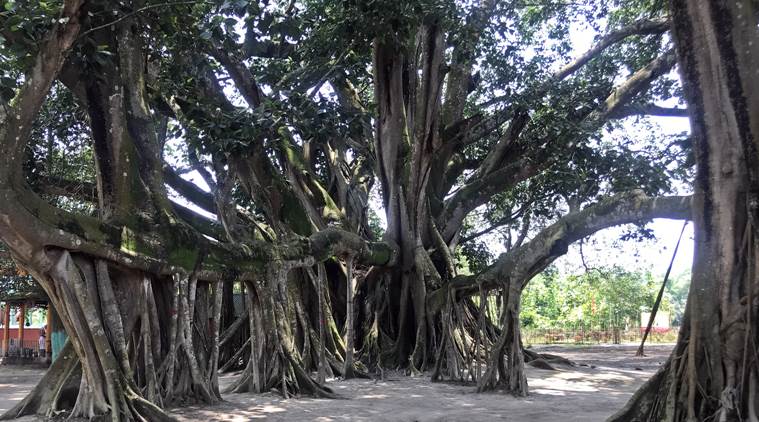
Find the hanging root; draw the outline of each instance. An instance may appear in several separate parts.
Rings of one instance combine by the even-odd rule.
[[[267,272],[267,280],[263,283],[246,282],[246,300],[250,329],[250,356],[246,368],[238,379],[225,390],[229,392],[252,392],[259,393],[274,390],[286,398],[299,395],[308,395],[327,398],[338,398],[336,394],[327,387],[313,379],[305,370],[301,355],[295,347],[295,337],[288,322],[287,301],[298,300],[297,295],[289,295],[287,287],[286,278],[290,265],[286,262],[272,262]],[[310,338],[310,342],[318,344],[318,339]],[[294,312],[299,312],[293,307]]]
[[[218,316],[218,305],[209,306],[209,300],[204,299],[196,307],[195,287],[191,288],[186,280],[175,284],[176,290],[167,295],[159,294],[168,283],[153,283],[145,274],[110,267],[108,263],[64,250],[49,249],[47,258],[53,263],[45,273],[34,273],[35,278],[40,282],[58,313],[69,337],[69,341],[42,381],[27,397],[4,416],[8,418],[34,414],[46,417],[54,417],[64,413],[73,418],[154,421],[173,420],[160,408],[169,403],[196,402],[213,403],[220,399],[214,373],[216,352],[206,353],[207,348],[201,343],[209,308]],[[171,328],[167,334],[163,325],[168,321]],[[201,289],[205,296],[208,288],[205,282]],[[199,327],[193,334],[192,325]]]
[[[161,364],[156,378],[161,389],[164,402],[175,404],[191,402],[198,402],[212,404],[222,400],[218,388],[218,380],[216,368],[218,364],[218,348],[214,348],[206,364],[201,365],[199,351],[204,352],[204,346],[195,343],[201,340],[192,326],[208,321],[208,316],[196,318],[197,279],[192,275],[189,277],[175,276],[172,284],[171,301],[171,310],[169,318],[169,342],[168,353]],[[220,305],[212,305],[214,318],[218,318]],[[211,336],[218,337],[218,329],[215,329]]]
[[[519,316],[521,293],[521,283],[508,282],[503,288],[503,304],[500,318],[502,329],[497,340],[494,345],[488,359],[488,366],[483,376],[478,383],[478,392],[493,390],[502,387],[515,396],[526,396],[528,392],[527,383],[524,366],[524,357],[522,351],[519,321]]]
[[[367,368],[376,373],[384,374],[384,368],[392,366],[391,362],[395,359],[391,354],[395,345],[390,337],[380,323],[389,311],[388,306],[390,300],[387,285],[390,275],[385,274],[377,278],[379,279],[374,285],[373,295],[367,295],[366,313],[372,316],[364,320],[364,335],[362,341],[362,347],[359,354],[361,362],[365,364]]]
[[[492,350],[496,331],[487,315],[487,296],[482,291],[479,308],[468,298],[461,300],[456,298],[455,292],[449,291],[444,311],[441,313],[442,323],[441,337],[438,343],[438,347],[431,381],[439,381],[445,379],[458,382],[477,382],[481,379],[482,369],[488,355],[488,350]]]

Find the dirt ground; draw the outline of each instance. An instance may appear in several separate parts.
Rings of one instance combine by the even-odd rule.
[[[44,373],[45,370],[35,366],[0,366],[0,416],[17,402],[24,398],[29,391],[35,386]]]
[[[258,420],[295,422],[300,421],[464,421],[468,422],[502,420],[509,421],[549,422],[580,421],[587,422],[604,420],[624,405],[633,392],[665,362],[672,345],[655,345],[646,348],[647,356],[642,358],[633,357],[637,346],[631,345],[578,347],[558,346],[535,347],[535,350],[561,355],[577,363],[575,367],[560,367],[554,372],[527,367],[530,396],[526,398],[516,398],[503,393],[475,394],[473,386],[444,383],[431,383],[428,377],[408,377],[398,373],[387,374],[384,381],[367,380],[329,381],[329,386],[346,399],[336,400],[301,398],[285,400],[274,394],[255,395],[245,394],[226,394],[224,403],[214,406],[195,406],[173,409],[172,413],[181,421],[241,421]],[[17,367],[0,367],[0,414],[22,398],[42,375],[42,371]],[[222,386],[234,380],[234,374],[228,374],[220,380]]]

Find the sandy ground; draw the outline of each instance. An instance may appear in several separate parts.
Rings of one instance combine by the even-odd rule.
[[[329,386],[346,399],[336,400],[301,398],[285,400],[274,394],[255,395],[245,394],[229,394],[224,396],[226,402],[215,406],[192,406],[172,410],[173,414],[183,421],[246,421],[251,420],[290,421],[464,421],[468,422],[502,420],[507,421],[545,421],[549,422],[580,421],[602,421],[622,407],[631,395],[665,360],[672,346],[668,345],[649,346],[646,350],[648,357],[634,358],[636,347],[632,345],[580,347],[554,346],[535,347],[535,350],[562,355],[577,363],[576,367],[560,367],[556,372],[531,368],[527,369],[530,397],[516,398],[503,393],[475,394],[473,386],[447,383],[431,383],[428,377],[409,377],[398,374],[388,374],[385,381],[363,380],[329,381]],[[42,374],[39,370],[0,366],[0,413],[9,408],[29,391]],[[223,386],[235,379],[232,373],[219,380]]]
[[[24,398],[29,391],[35,386],[44,373],[44,369],[38,367],[28,366],[0,366],[0,416],[17,402]]]

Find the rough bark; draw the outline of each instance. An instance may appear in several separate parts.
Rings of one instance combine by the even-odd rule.
[[[633,397],[626,407],[609,420],[616,421],[633,421],[758,420],[757,379],[757,293],[756,270],[757,261],[756,210],[758,185],[756,140],[759,135],[759,98],[756,73],[759,58],[758,31],[751,1],[704,1],[674,0],[670,3],[673,19],[673,29],[692,128],[697,165],[694,201],[695,250],[691,286],[685,318],[676,348],[665,367]]]
[[[250,391],[259,393],[274,390],[286,397],[303,394],[332,398],[337,397],[329,388],[313,379],[306,370],[302,354],[295,348],[296,334],[288,322],[289,308],[292,297],[288,295],[287,280],[288,272],[294,267],[302,264],[283,261],[271,263],[262,282],[246,283],[246,301],[248,306],[251,337],[251,354],[246,369],[238,380],[229,387],[227,391],[242,392]],[[307,335],[313,328],[308,327]]]

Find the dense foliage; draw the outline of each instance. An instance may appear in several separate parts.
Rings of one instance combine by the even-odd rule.
[[[631,272],[618,267],[612,267],[593,270],[585,274],[560,276],[557,271],[546,271],[532,280],[523,293],[521,318],[524,327],[535,328],[555,328],[580,326],[590,328],[612,327],[623,329],[638,329],[641,325],[641,312],[650,312],[662,282],[653,278],[650,272]],[[672,313],[677,305],[684,304],[684,297],[675,298],[667,294],[663,300],[659,311]]]
[[[41,288],[28,273],[16,266],[6,248],[0,244],[0,301],[10,298],[17,299],[31,298],[32,299],[45,299],[45,294]]]

